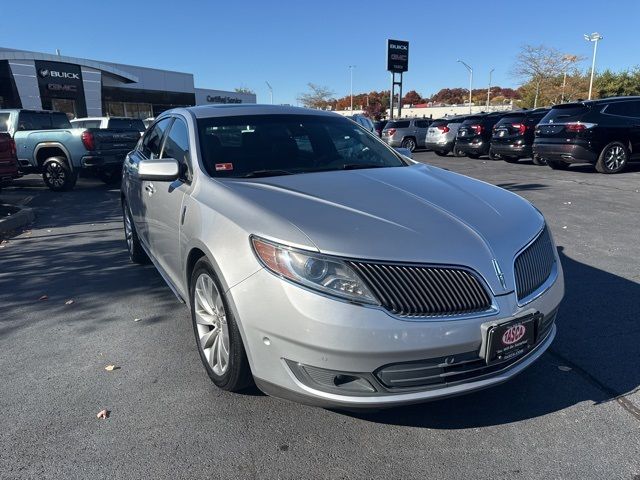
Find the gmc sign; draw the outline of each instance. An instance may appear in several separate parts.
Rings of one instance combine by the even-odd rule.
[[[409,41],[404,41],[388,39],[387,42],[387,70],[396,73],[400,73],[408,71]]]

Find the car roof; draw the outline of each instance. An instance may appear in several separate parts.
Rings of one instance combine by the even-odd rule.
[[[561,108],[568,108],[584,106],[597,105],[601,104],[614,103],[622,101],[635,100],[640,100],[640,96],[617,96],[613,97],[610,97],[592,100],[583,100],[575,102],[555,105],[551,107],[552,109]]]
[[[289,106],[268,105],[260,104],[220,104],[218,105],[205,105],[169,110],[162,114],[181,111],[188,111],[197,118],[228,117],[234,116],[261,115],[308,115],[344,118],[344,116],[328,111]]]

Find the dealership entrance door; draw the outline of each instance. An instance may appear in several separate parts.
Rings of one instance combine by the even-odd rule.
[[[51,102],[52,110],[58,112],[64,112],[70,119],[74,119],[77,115],[76,104],[75,100],[69,99],[51,98]]]

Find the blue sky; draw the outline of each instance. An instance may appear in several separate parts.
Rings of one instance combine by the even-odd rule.
[[[257,91],[259,103],[270,101],[265,79],[274,87],[274,103],[294,103],[308,82],[329,86],[339,97],[349,93],[349,65],[354,64],[354,92],[389,89],[390,78],[386,71],[384,52],[386,38],[410,40],[410,65],[405,77],[405,91],[414,89],[427,96],[443,87],[467,87],[467,71],[456,61],[459,57],[474,67],[474,88],[486,88],[490,68],[494,68],[493,85],[514,86],[518,83],[509,73],[519,47],[525,43],[550,45],[563,51],[591,57],[591,47],[581,36],[598,30],[605,37],[599,47],[597,68],[625,69],[640,64],[640,37],[633,32],[632,19],[640,18],[640,2],[636,0],[566,1],[535,0],[523,2],[497,0],[485,1],[346,1],[325,0],[315,2],[282,0],[204,1],[181,0],[80,2],[63,0],[52,2],[22,0],[18,2],[5,0],[3,4],[0,46],[53,53],[57,47],[66,55],[195,73],[195,86],[225,89],[244,86]]]

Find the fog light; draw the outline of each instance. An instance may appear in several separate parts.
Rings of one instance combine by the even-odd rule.
[[[376,389],[368,378],[364,378],[370,374],[359,374],[348,372],[343,372],[320,368],[302,364],[298,362],[287,360],[285,361],[298,380],[310,387],[332,393],[353,394],[361,393],[359,394],[375,393]]]

